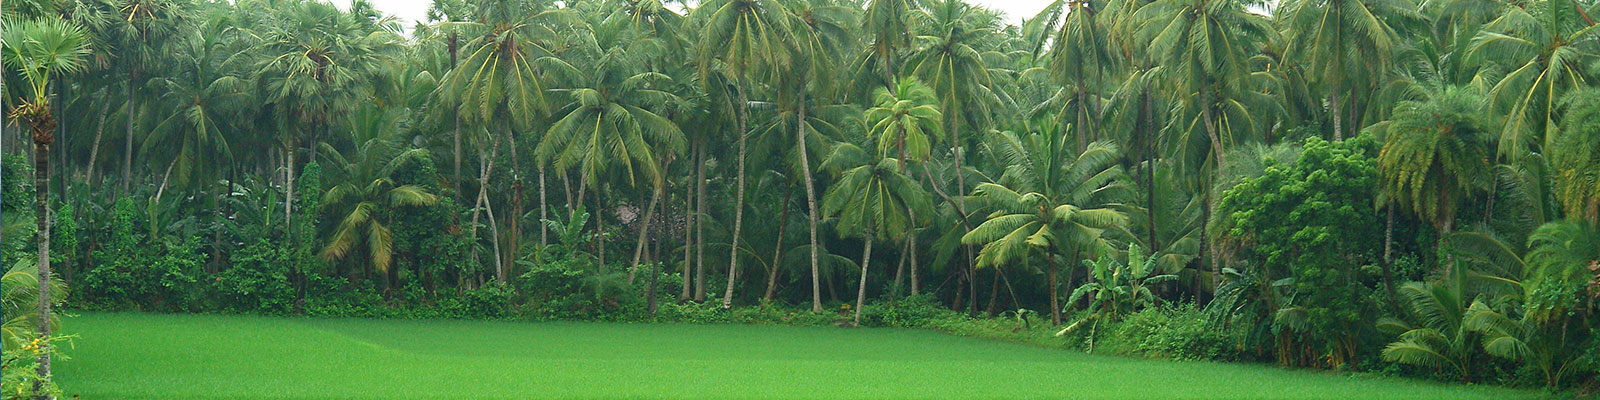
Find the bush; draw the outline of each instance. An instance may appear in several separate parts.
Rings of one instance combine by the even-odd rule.
[[[865,306],[862,311],[862,326],[898,327],[905,328],[921,327],[936,319],[957,313],[948,309],[937,303],[936,299],[930,294],[921,294],[894,300],[888,300],[871,303]]]
[[[1242,355],[1238,347],[1239,340],[1231,330],[1217,329],[1209,323],[1207,315],[1192,304],[1184,304],[1176,307],[1156,307],[1139,311],[1110,327],[1102,327],[1110,335],[1101,335],[1103,348],[1115,353],[1150,358],[1178,360],[1212,360],[1231,361],[1240,360]]]
[[[250,312],[270,314],[281,314],[289,312],[292,308],[295,296],[294,290],[288,278],[290,271],[287,252],[277,245],[262,239],[234,253],[231,258],[232,266],[220,273],[213,282],[220,309],[231,312]]]

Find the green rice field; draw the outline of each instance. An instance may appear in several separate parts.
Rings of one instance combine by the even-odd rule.
[[[390,399],[699,398],[1061,398],[1065,399],[1284,398],[1504,399],[1528,397],[1531,393],[1491,387],[1451,385],[1411,380],[1363,377],[1253,365],[1154,361],[1102,356],[959,337],[923,330],[776,326],[494,322],[284,318],[193,315],[85,314],[65,319],[62,330],[76,336],[55,372],[68,398],[95,399]]]

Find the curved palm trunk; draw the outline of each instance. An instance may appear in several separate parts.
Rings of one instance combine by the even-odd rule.
[[[746,133],[747,123],[748,103],[743,75],[741,70],[737,91],[737,107],[738,149],[737,182],[734,226],[730,248],[728,283],[726,287],[722,307],[726,309],[731,308],[733,294],[738,272],[738,249],[741,236],[744,199],[746,190],[745,183],[747,147]]]
[[[479,190],[473,208],[469,233],[472,242],[476,243],[478,239],[477,233],[480,213],[484,208],[487,201],[487,183],[493,164],[493,159],[498,149],[498,141],[492,141],[490,152],[486,154],[480,152],[480,165]],[[500,269],[497,260],[496,265],[497,277],[504,281],[503,273]],[[474,246],[473,256],[475,261],[478,257],[477,246]]]
[[[808,209],[807,217],[809,232],[809,254],[811,273],[813,312],[822,312],[820,297],[820,275],[818,257],[817,220],[817,207],[814,182],[810,165],[805,131],[806,123],[806,110],[803,98],[799,107],[799,123],[797,131],[797,140],[800,147],[800,155]]]
[[[92,143],[90,154],[86,168],[86,175],[85,182],[93,184],[96,162],[104,134],[104,130],[108,116],[111,103],[110,99],[102,99],[102,108],[98,120],[95,136]]]
[[[656,185],[655,190],[652,191],[652,196],[643,219],[639,221],[639,227],[634,255],[628,275],[628,283],[632,284],[636,278],[636,274],[646,247],[647,235],[650,223],[653,219],[656,208],[662,193],[662,185]]]
[[[861,310],[864,304],[865,292],[865,287],[869,270],[869,265],[873,243],[870,232],[865,242],[861,266],[861,275],[858,287],[858,295],[854,312],[854,326],[860,327],[860,320]],[[871,232],[871,227],[867,230]]]
[[[794,186],[791,180],[786,185],[782,201],[783,211],[778,222],[778,232],[774,246],[773,257],[768,269],[768,277],[766,289],[763,298],[767,300],[772,300],[775,294],[777,279],[783,248],[784,238],[786,231],[785,227],[790,212],[793,208],[788,206],[788,200],[792,193]]]

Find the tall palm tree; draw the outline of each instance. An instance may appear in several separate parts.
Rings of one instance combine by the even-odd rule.
[[[1076,129],[1076,134],[1080,149],[1091,141],[1100,139],[1097,132],[1100,122],[1101,78],[1117,61],[1112,56],[1106,24],[1100,22],[1100,11],[1094,2],[1081,0],[1057,0],[1046,7],[1039,16],[1043,19],[1040,29],[1055,31],[1050,38],[1051,47],[1049,51],[1050,75],[1064,87],[1050,102],[1040,105],[1056,113],[1058,118],[1067,119],[1057,122],[1063,126],[1070,122]]]
[[[1490,167],[1490,129],[1478,109],[1482,99],[1468,89],[1446,88],[1425,101],[1407,101],[1397,105],[1393,118],[1372,128],[1386,138],[1378,159],[1378,164],[1384,190],[1394,202],[1408,208],[1446,234],[1453,229],[1455,212],[1462,199],[1478,190],[1485,189]]]
[[[286,199],[294,199],[295,156],[303,137],[311,152],[307,162],[315,162],[320,137],[333,126],[332,118],[346,113],[367,97],[388,58],[387,53],[398,44],[398,37],[390,33],[364,32],[356,19],[327,3],[306,1],[293,3],[285,10],[274,13],[261,34],[263,38],[258,51],[262,58],[256,73],[268,103],[274,105],[281,122],[290,127],[290,132],[282,139],[287,157]],[[292,201],[286,201],[284,209],[286,221],[292,219]]]
[[[475,3],[471,13],[473,21],[440,24],[445,28],[466,30],[476,34],[462,47],[467,50],[465,58],[442,78],[438,93],[441,102],[455,108],[459,118],[473,129],[488,132],[488,147],[494,153],[502,141],[510,144],[514,198],[521,199],[521,184],[515,133],[530,130],[549,108],[537,60],[556,54],[551,45],[569,35],[576,22],[570,13],[552,8],[543,0],[487,0]],[[471,234],[477,241],[477,223],[480,213],[493,207],[488,202],[488,178],[492,172],[494,155],[479,155],[485,162],[480,163],[479,193],[473,207]],[[520,224],[521,210],[512,210],[509,214],[514,232]],[[508,269],[503,261],[496,263],[496,272]],[[498,244],[500,240],[496,232],[491,242]],[[514,254],[520,246],[512,245]]]
[[[573,100],[561,109],[566,114],[553,124],[534,151],[540,166],[553,166],[557,171],[579,170],[581,185],[601,191],[602,180],[619,173],[629,186],[647,186],[653,195],[646,218],[653,216],[655,203],[666,184],[663,162],[685,151],[686,139],[675,122],[660,114],[679,105],[682,100],[663,89],[671,79],[663,74],[639,70],[640,60],[621,47],[613,47],[600,56],[587,71],[555,57],[544,58],[554,74],[576,84],[569,90]],[[576,203],[582,204],[585,193],[581,190]]]
[[[322,195],[321,206],[331,211],[340,221],[321,250],[321,257],[326,260],[342,260],[364,247],[365,262],[374,270],[385,276],[386,288],[391,291],[398,288],[398,272],[392,267],[394,249],[392,225],[393,217],[407,207],[431,206],[439,201],[439,197],[418,184],[397,184],[392,177],[396,169],[420,157],[426,157],[426,149],[402,150],[389,136],[394,131],[388,131],[369,138],[356,138],[360,143],[348,157],[328,145],[327,154],[332,167],[330,176],[336,183]]]
[[[867,38],[868,46],[857,63],[858,76],[870,77],[885,88],[893,88],[899,72],[896,58],[899,52],[911,46],[913,38],[913,22],[920,10],[921,0],[869,0],[866,4],[866,10],[861,22],[863,32]]]
[[[176,43],[171,39],[177,35],[188,19],[187,11],[193,8],[187,0],[112,0],[107,3],[115,8],[110,26],[109,44],[118,49],[115,56],[126,69],[126,102],[124,111],[127,116],[121,192],[126,193],[130,190],[135,126],[135,107],[142,103],[135,100],[140,94],[143,76],[147,71],[160,68],[160,63],[169,43]]]
[[[209,24],[177,45],[175,70],[151,80],[151,86],[160,90],[163,97],[177,106],[150,131],[139,152],[151,155],[160,146],[173,152],[167,174],[176,173],[180,184],[188,186],[197,172],[221,172],[225,161],[233,158],[227,132],[234,131],[235,119],[239,112],[249,107],[248,102],[254,100],[248,83],[236,64],[243,57],[231,57],[224,46],[222,34],[226,27]],[[167,179],[163,179],[161,189],[167,187]],[[209,178],[221,178],[215,175],[204,174]]]
[[[991,146],[1003,162],[1010,164],[998,183],[982,183],[973,190],[973,198],[995,209],[984,222],[960,238],[963,244],[983,245],[977,260],[980,267],[1005,265],[1037,256],[1044,256],[1047,267],[1053,324],[1058,325],[1062,322],[1056,256],[1067,258],[1069,265],[1074,265],[1107,240],[1103,234],[1107,230],[1126,230],[1129,218],[1115,207],[1118,202],[1131,195],[1122,168],[1116,165],[1120,155],[1116,146],[1104,141],[1092,143],[1084,152],[1075,155],[1068,136],[1037,133],[1020,135],[1002,131]]]
[[[987,10],[974,8],[961,0],[946,0],[932,6],[928,16],[928,34],[917,37],[925,44],[908,59],[912,72],[930,87],[939,101],[938,105],[944,119],[944,133],[948,134],[952,151],[956,181],[955,193],[965,193],[964,155],[966,142],[961,137],[962,130],[982,131],[992,123],[991,118],[997,108],[1005,106],[1009,100],[992,77],[997,71],[988,67],[991,61],[985,58],[995,54],[983,50],[993,45],[999,24],[994,14]],[[956,197],[956,205],[959,214],[966,214],[964,199]]]
[[[743,223],[745,188],[749,105],[748,88],[752,75],[759,78],[772,78],[781,73],[781,68],[791,62],[795,45],[787,20],[788,11],[775,0],[714,0],[700,5],[695,11],[704,22],[699,41],[699,63],[701,78],[706,80],[716,63],[720,63],[725,73],[734,80],[734,95],[733,99],[738,139],[735,214],[729,261],[729,289],[723,300],[723,308],[732,307],[731,289],[737,276],[739,244]]]
[[[1499,135],[1498,155],[1513,160],[1551,146],[1559,129],[1559,111],[1556,105],[1565,93],[1579,89],[1592,78],[1584,69],[1600,57],[1600,29],[1572,9],[1579,6],[1572,0],[1545,0],[1532,2],[1524,7],[1507,7],[1499,17],[1485,25],[1473,40],[1466,56],[1481,63],[1497,66],[1507,73],[1496,82],[1488,94],[1490,110],[1507,115]]]
[[[1149,54],[1160,63],[1163,74],[1169,79],[1184,101],[1195,123],[1182,123],[1187,126],[1201,125],[1216,166],[1226,164],[1224,153],[1227,142],[1221,135],[1230,130],[1217,126],[1229,122],[1217,119],[1231,109],[1243,108],[1237,98],[1250,69],[1247,59],[1256,46],[1271,39],[1273,32],[1265,18],[1248,10],[1245,3],[1238,0],[1158,0],[1140,8],[1133,18],[1142,22],[1138,29],[1139,37],[1149,42]]]
[[[1400,0],[1292,0],[1280,6],[1285,11],[1287,44],[1283,62],[1308,66],[1310,74],[1316,77],[1326,89],[1329,112],[1335,140],[1343,139],[1347,131],[1358,131],[1360,126],[1345,126],[1360,122],[1347,116],[1343,108],[1348,100],[1355,100],[1365,94],[1360,88],[1381,86],[1386,78],[1398,36],[1392,24],[1402,24],[1408,21],[1420,21],[1425,18],[1416,9],[1416,5]]]
[[[834,55],[845,51],[845,46],[857,40],[850,34],[858,18],[856,9],[836,4],[828,0],[796,0],[785,7],[792,13],[791,32],[795,37],[794,68],[783,74],[777,86],[784,89],[779,97],[780,111],[770,126],[775,129],[793,127],[795,142],[794,151],[798,156],[799,172],[806,191],[808,238],[808,252],[811,270],[813,311],[821,312],[821,271],[817,230],[819,218],[815,178],[811,163],[812,152],[824,153],[824,136],[838,137],[838,127],[820,115],[835,107],[823,107],[819,110],[808,109],[811,91],[819,92],[818,103],[829,90],[844,85],[829,82],[822,74],[835,69],[837,61]],[[819,129],[833,134],[820,134]]]
[[[875,160],[868,158],[859,148],[845,143],[837,147],[824,164],[825,169],[837,171],[843,169],[835,183],[824,196],[823,206],[826,214],[837,215],[837,228],[840,232],[863,238],[864,242],[854,319],[854,325],[859,326],[861,309],[864,304],[865,290],[873,243],[878,240],[897,241],[917,228],[927,223],[927,218],[933,213],[930,199],[920,184],[900,170],[901,161],[891,158],[879,157]]]
[[[49,206],[50,156],[49,150],[55,139],[56,117],[53,113],[53,97],[50,91],[55,76],[77,72],[82,68],[89,49],[86,35],[80,27],[58,19],[39,19],[23,21],[3,21],[7,28],[1,35],[4,45],[2,62],[5,66],[22,74],[27,84],[24,99],[8,114],[27,123],[34,146],[34,172],[36,237],[37,245],[37,282],[51,282],[50,257],[51,217]],[[37,285],[37,325],[39,338],[48,338],[51,333],[51,284]],[[51,371],[49,342],[45,341],[38,360],[38,376],[48,380]],[[39,389],[41,382],[35,382],[35,391]]]

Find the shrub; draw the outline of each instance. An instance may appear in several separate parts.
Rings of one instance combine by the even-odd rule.
[[[1151,358],[1179,360],[1239,360],[1241,356],[1234,333],[1225,329],[1216,329],[1208,323],[1208,316],[1190,303],[1174,307],[1158,307],[1145,309],[1130,315],[1122,321],[1111,327],[1103,327],[1111,335],[1102,335],[1102,346],[1115,353]]]
[[[294,290],[288,279],[290,271],[287,252],[279,246],[261,239],[256,242],[234,253],[231,258],[232,266],[220,273],[213,282],[221,310],[233,312],[254,312],[270,314],[282,314],[291,310],[295,295]]]
[[[922,294],[894,300],[880,301],[866,305],[862,311],[862,326],[900,327],[905,328],[916,327],[922,327],[932,320],[956,313],[938,304],[936,299],[930,294]]]

